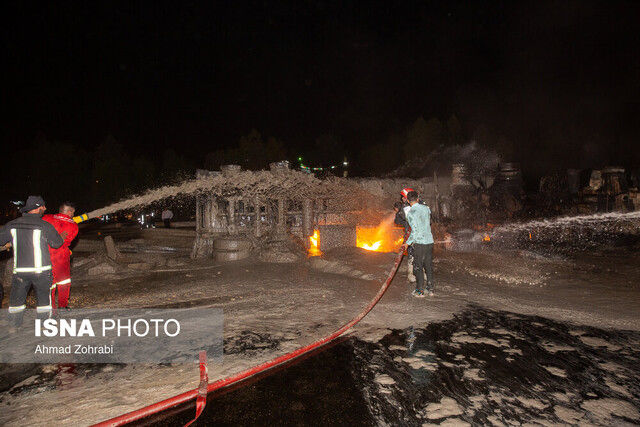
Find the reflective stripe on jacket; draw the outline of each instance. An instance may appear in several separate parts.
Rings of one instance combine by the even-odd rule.
[[[63,244],[63,240],[53,226],[45,221],[37,214],[23,214],[23,216],[8,223],[0,229],[0,246],[11,241],[13,251],[14,273],[40,273],[51,269],[51,262],[48,247],[58,248]]]

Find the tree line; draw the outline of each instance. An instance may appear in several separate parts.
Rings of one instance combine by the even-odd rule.
[[[366,142],[358,144],[359,149],[333,134],[320,135],[313,143],[300,147],[272,136],[265,137],[255,129],[242,136],[233,145],[214,149],[199,159],[188,158],[172,149],[151,148],[148,153],[136,155],[114,136],[108,135],[97,144],[82,148],[67,142],[50,139],[40,132],[29,147],[15,152],[9,170],[5,170],[5,184],[1,190],[4,201],[23,200],[28,194],[41,194],[51,207],[65,200],[75,201],[83,211],[98,208],[141,191],[193,176],[196,168],[216,170],[223,164],[240,164],[244,169],[255,170],[268,168],[269,163],[286,159],[295,167],[304,164],[311,167],[322,167],[329,171],[331,166],[342,165],[344,158],[349,158],[349,175],[380,175],[390,172],[409,160],[427,155],[438,148],[462,144],[470,139],[457,117],[453,115],[446,120],[417,118],[408,128],[392,133],[381,142],[370,144]],[[505,140],[494,136],[485,128],[475,129],[471,136],[480,145],[490,146],[508,156],[513,147]]]

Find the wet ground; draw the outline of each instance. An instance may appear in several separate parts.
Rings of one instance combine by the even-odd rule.
[[[640,423],[640,333],[608,330],[570,325],[541,318],[472,307],[448,321],[430,324],[423,328],[396,330],[374,344],[350,338],[312,356],[234,390],[210,395],[206,408],[196,425],[370,425],[384,423],[395,425],[421,425],[425,423],[465,425],[578,424],[619,425]],[[147,419],[141,424],[182,425],[194,417],[194,405],[186,405],[172,412],[169,417]]]
[[[202,424],[217,422],[224,424],[367,424],[418,425],[431,423],[514,424],[610,424],[639,423],[638,364],[640,321],[640,261],[636,247],[568,253],[540,250],[542,246],[505,249],[493,243],[471,250],[436,251],[434,263],[437,290],[435,298],[413,299],[407,286],[405,262],[379,305],[354,329],[352,337],[315,357],[242,388],[210,400]],[[349,248],[325,252],[322,266],[303,260],[290,264],[273,264],[248,260],[217,265],[205,260],[195,262],[179,255],[168,254],[178,264],[155,271],[87,277],[74,270],[71,307],[183,307],[206,306],[225,310],[225,356],[222,365],[209,366],[211,381],[231,375],[326,336],[357,314],[374,296],[392,264],[394,255]],[[182,365],[5,365],[0,368],[0,425],[45,425],[52,419],[58,425],[89,425],[145,406],[198,386],[198,364]],[[162,235],[149,240],[149,246],[177,245],[187,247],[190,239]],[[194,416],[191,408],[166,424],[179,423]],[[412,341],[410,325],[416,327]]]

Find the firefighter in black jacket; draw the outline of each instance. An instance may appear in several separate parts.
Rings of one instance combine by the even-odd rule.
[[[15,326],[19,326],[22,322],[26,299],[29,289],[33,284],[37,299],[37,313],[39,317],[49,317],[52,311],[51,298],[52,274],[50,257],[48,247],[57,248],[63,244],[63,237],[60,236],[52,225],[41,218],[46,209],[44,200],[38,196],[29,196],[24,207],[20,209],[23,214],[20,218],[11,221],[0,229],[0,246],[11,242],[13,249],[13,276],[9,304],[9,319]]]

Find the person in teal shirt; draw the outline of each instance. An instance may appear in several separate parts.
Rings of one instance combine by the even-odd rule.
[[[412,191],[407,194],[407,199],[411,207],[407,214],[407,220],[411,228],[411,232],[404,246],[413,246],[414,260],[413,266],[416,279],[416,288],[411,295],[418,297],[424,297],[426,292],[429,296],[433,296],[434,292],[432,262],[432,255],[434,242],[430,224],[431,211],[429,207],[418,202],[418,192]],[[425,287],[423,270],[426,274],[427,282]]]

